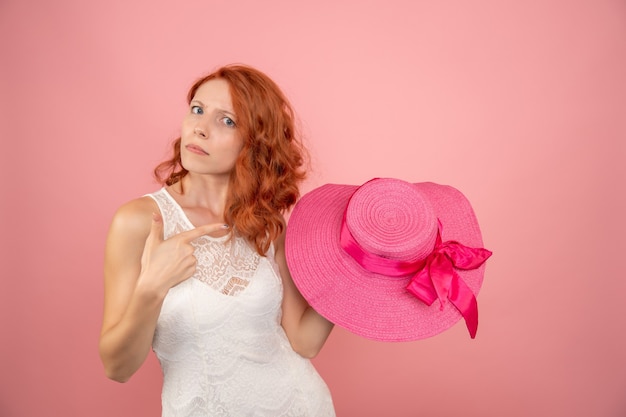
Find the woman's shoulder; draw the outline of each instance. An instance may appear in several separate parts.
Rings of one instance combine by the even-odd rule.
[[[127,220],[136,220],[145,217],[151,218],[152,213],[159,209],[154,199],[148,195],[147,195],[130,200],[118,208],[114,216],[119,216]]]
[[[120,206],[114,214],[111,226],[111,231],[115,231],[126,234],[135,234],[141,236],[147,236],[151,228],[152,218],[154,213],[159,213],[158,206],[154,199],[148,196],[142,196],[129,201]]]

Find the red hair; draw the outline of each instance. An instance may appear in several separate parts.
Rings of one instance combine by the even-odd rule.
[[[196,81],[189,90],[187,100],[191,102],[198,88],[209,80],[219,78],[228,82],[238,130],[243,140],[243,146],[231,175],[224,217],[227,224],[235,227],[237,233],[253,243],[258,253],[264,255],[273,241],[284,231],[285,226],[282,214],[294,204],[299,196],[298,184],[305,178],[304,164],[305,152],[295,126],[295,114],[289,102],[276,83],[260,71],[244,65],[227,65]],[[163,184],[171,185],[180,181],[189,172],[182,167],[180,151],[181,137],[174,141],[172,158],[161,163],[154,170],[155,177]]]

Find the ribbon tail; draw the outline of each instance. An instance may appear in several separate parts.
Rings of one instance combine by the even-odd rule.
[[[431,262],[427,265],[429,269],[428,271],[435,291],[440,302],[440,310],[443,310],[448,299],[449,299],[454,277],[456,275],[452,264],[448,258],[442,253],[437,253],[432,257]]]
[[[429,306],[438,298],[436,293],[433,287],[429,274],[427,273],[428,267],[423,269],[414,276],[409,283],[406,289],[417,298]]]
[[[448,300],[457,308],[464,318],[468,330],[472,339],[474,339],[477,332],[478,322],[478,311],[476,298],[471,290],[459,276],[455,271]]]

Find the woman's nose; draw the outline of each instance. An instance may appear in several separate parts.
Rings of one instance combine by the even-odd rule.
[[[196,126],[194,129],[194,133],[198,136],[204,139],[206,139],[208,135],[207,134],[206,128],[205,128],[201,126]]]

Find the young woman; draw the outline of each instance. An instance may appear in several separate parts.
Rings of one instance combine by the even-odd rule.
[[[174,142],[172,158],[159,165],[154,172],[164,185],[160,190],[125,204],[114,215],[106,245],[104,314],[99,348],[107,377],[124,383],[141,367],[151,348],[155,351],[164,372],[162,399],[163,416],[335,416],[330,393],[309,360],[320,351],[334,325],[310,308],[293,283],[286,264],[284,248],[285,222],[281,214],[298,200],[298,183],[304,178],[302,145],[296,133],[292,108],[276,84],[264,74],[248,66],[234,65],[221,68],[196,82],[188,93],[189,110],[182,123],[181,136]]]

